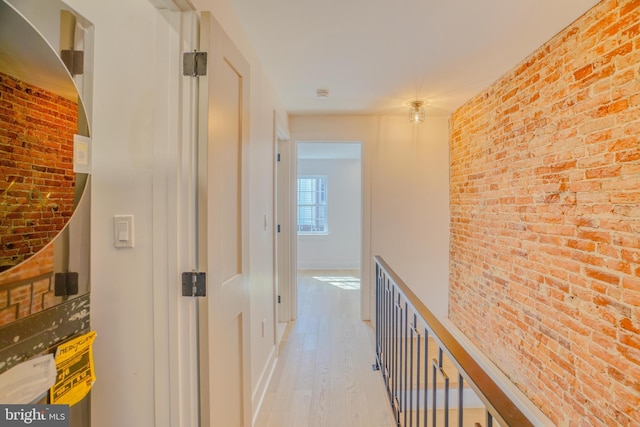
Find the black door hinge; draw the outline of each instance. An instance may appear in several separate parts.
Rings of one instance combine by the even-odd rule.
[[[277,303],[280,304],[281,302],[281,297],[279,294],[277,298]]]
[[[206,273],[202,272],[183,272],[182,275],[182,296],[201,297],[206,296]]]
[[[68,272],[64,273],[55,273],[54,280],[54,296],[66,296],[77,295],[79,292],[79,276],[77,272]]]
[[[281,161],[281,157],[280,153],[277,153],[277,162],[280,162]]]
[[[281,231],[280,224],[277,224],[277,233],[280,233]]]
[[[84,52],[75,50],[61,50],[60,56],[64,64],[72,76],[78,75],[82,75],[84,71]]]
[[[189,76],[194,77],[205,76],[207,73],[207,52],[202,52],[195,51],[191,52],[187,52],[183,53],[183,76]]]

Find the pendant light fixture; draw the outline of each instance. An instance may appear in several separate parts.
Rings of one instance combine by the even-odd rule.
[[[415,100],[410,102],[409,117],[410,122],[417,124],[424,122],[425,116],[424,101],[419,100]]]
[[[329,90],[325,88],[321,88],[316,90],[316,95],[318,99],[327,99],[329,96]]]

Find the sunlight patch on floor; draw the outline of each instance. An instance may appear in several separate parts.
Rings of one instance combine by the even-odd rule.
[[[332,285],[346,290],[360,290],[360,279],[356,277],[350,276],[313,276],[313,279],[318,280],[323,282],[327,282]]]

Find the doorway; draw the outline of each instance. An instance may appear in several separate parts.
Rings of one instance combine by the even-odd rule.
[[[294,200],[296,204],[294,217],[296,237],[296,272],[319,281],[335,285],[339,284],[341,289],[360,293],[361,260],[362,252],[362,144],[358,142],[298,142],[296,146],[296,158],[297,162],[295,186],[296,194]],[[299,280],[295,280],[296,294],[298,293]]]

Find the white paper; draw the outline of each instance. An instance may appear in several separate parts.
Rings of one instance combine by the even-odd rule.
[[[48,354],[34,358],[13,367],[7,371],[0,375],[0,404],[26,404],[33,403],[55,383],[56,377],[56,369],[55,360],[52,354]]]

